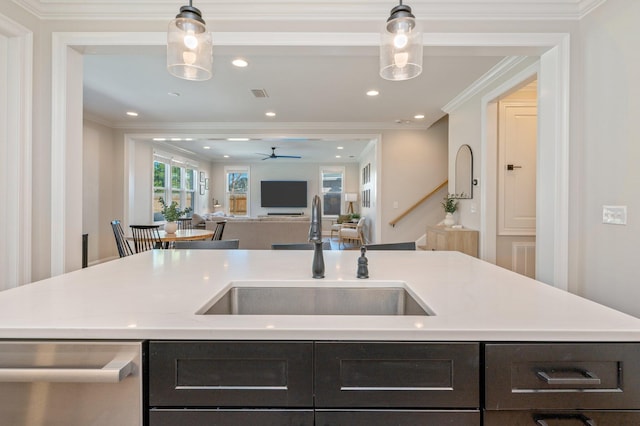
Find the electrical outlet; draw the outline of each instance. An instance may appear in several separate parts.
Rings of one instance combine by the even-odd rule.
[[[396,209],[399,207],[398,201],[394,201],[393,204],[393,208]]]
[[[604,224],[625,225],[627,224],[627,206],[618,206],[604,205],[602,214],[603,214],[602,220]]]

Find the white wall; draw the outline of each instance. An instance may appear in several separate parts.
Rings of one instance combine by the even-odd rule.
[[[378,164],[378,171],[381,175],[381,196],[378,202],[382,204],[382,215],[379,222],[381,229],[381,242],[415,241],[426,232],[426,225],[435,225],[444,218],[444,212],[440,204],[447,191],[443,189],[440,194],[436,194],[393,227],[389,223],[438,186],[448,178],[448,120],[446,116],[426,130],[409,130],[384,132],[382,138],[382,157]]]
[[[640,231],[640,129],[637,122],[640,115],[640,49],[638,49],[640,4],[637,0],[607,0],[609,1],[581,21],[580,25],[582,65],[578,72],[583,75],[580,85],[582,111],[578,112],[583,124],[582,139],[573,141],[572,151],[581,161],[578,179],[572,186],[583,197],[573,207],[572,219],[579,223],[575,239],[578,252],[578,271],[577,280],[578,294],[640,317],[640,285],[637,278],[638,246]],[[602,205],[628,205],[628,225],[620,226],[602,224]]]
[[[223,206],[224,211],[228,213],[228,206],[224,205],[224,193],[225,166],[248,166],[250,170],[250,216],[255,217],[268,214],[270,212],[301,212],[310,217],[311,211],[311,202],[314,195],[320,195],[320,171],[322,167],[345,166],[345,178],[344,187],[347,192],[358,192],[358,164],[354,163],[339,164],[298,162],[278,162],[278,160],[270,160],[257,163],[213,163],[211,169],[213,185],[213,195]],[[296,180],[307,181],[308,203],[308,208],[261,208],[260,203],[260,184],[261,180]],[[331,221],[326,219],[323,223],[323,232],[328,233]],[[345,209],[344,202],[342,208]]]
[[[122,186],[116,186],[122,181],[116,177],[121,169],[122,158],[117,156],[118,152],[114,136],[114,131],[109,127],[84,119],[83,134],[83,207],[82,211],[83,221],[83,233],[89,233],[88,260],[90,264],[118,256],[110,222],[115,219],[122,220],[122,211],[118,209],[122,195]]]

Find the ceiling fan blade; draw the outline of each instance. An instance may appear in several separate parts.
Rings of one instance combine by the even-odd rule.
[[[273,158],[293,158],[298,159],[302,158],[301,156],[297,156],[281,155],[277,155]]]

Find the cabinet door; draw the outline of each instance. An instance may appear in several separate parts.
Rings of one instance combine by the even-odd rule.
[[[359,342],[322,342],[315,344],[315,381],[316,407],[324,408],[345,407],[355,408],[359,407],[444,408],[479,408],[479,345],[474,343],[421,343],[399,342],[381,343]]]
[[[149,426],[221,426],[303,426],[314,426],[314,415],[313,410],[211,410],[161,409],[155,409],[149,411]]]
[[[462,425],[467,426],[480,426],[480,415],[479,411],[439,411],[382,410],[372,410],[354,411],[346,410],[342,411],[332,410],[317,410],[316,415],[315,426],[405,426],[429,425],[446,426],[444,425],[458,426]]]
[[[635,426],[640,425],[640,412],[635,411],[579,411],[569,412],[565,411],[555,412],[502,411],[493,411],[484,413],[484,426],[593,426]]]
[[[486,406],[487,410],[509,409],[527,410],[532,408],[551,409],[640,409],[640,344],[624,343],[600,343],[578,344],[552,343],[548,344],[487,344],[485,348]]]
[[[149,345],[149,406],[198,407],[313,407],[312,362],[312,342],[257,342],[221,341],[212,342],[194,341],[152,341]]]

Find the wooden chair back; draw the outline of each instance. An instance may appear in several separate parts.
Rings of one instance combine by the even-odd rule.
[[[130,246],[128,241],[126,240],[124,232],[122,228],[119,220],[112,220],[111,224],[114,234],[119,255],[120,258],[130,255],[134,254]]]
[[[159,225],[130,225],[134,242],[134,246],[136,253],[142,252],[156,248],[162,248],[162,242],[159,233]]]
[[[387,243],[375,244],[369,244],[365,246],[367,250],[407,250],[412,251],[410,250],[416,251],[416,245],[414,241],[410,242]]]
[[[214,231],[214,236],[213,234],[212,240],[222,240],[222,237],[225,225],[226,225],[227,221],[226,220],[224,221],[220,221],[216,223],[216,227]]]
[[[192,229],[192,219],[190,218],[181,218],[176,221],[179,230],[185,230]]]
[[[177,249],[239,249],[239,242],[238,238],[233,240],[218,240],[196,241],[178,241],[174,242],[174,248]]]

